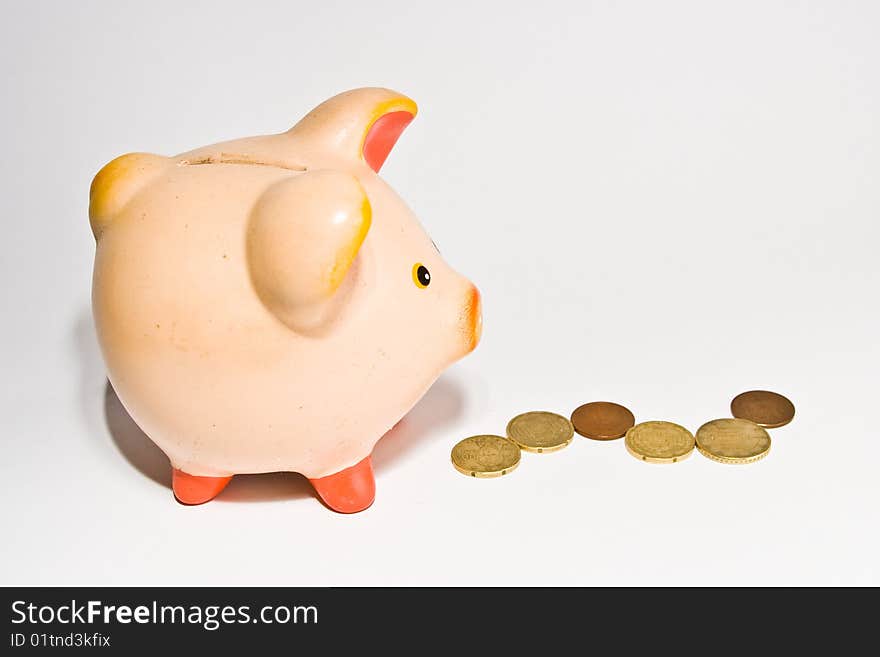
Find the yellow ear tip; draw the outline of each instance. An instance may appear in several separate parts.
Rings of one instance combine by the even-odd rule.
[[[418,105],[411,99],[402,95],[387,100],[376,105],[372,112],[367,128],[380,117],[391,112],[404,111],[410,114],[414,117],[418,114]]]
[[[104,166],[93,179],[90,189],[89,219],[93,233],[97,239],[109,223],[138,191],[159,171],[167,165],[168,159],[161,156],[145,153],[130,153],[116,158]]]
[[[337,256],[329,275],[329,293],[333,294],[338,289],[342,282],[367,235],[371,226],[372,218],[372,209],[365,192],[360,210],[361,219],[354,234],[346,247],[340,250]]]
[[[418,107],[417,103],[413,100],[407,97],[401,97],[402,107],[399,109],[407,111],[415,117],[418,113]]]

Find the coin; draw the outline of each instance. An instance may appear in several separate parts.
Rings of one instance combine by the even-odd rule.
[[[636,425],[628,430],[625,435],[625,444],[628,450],[632,455],[641,460],[654,463],[674,463],[685,459],[693,452],[695,441],[694,437],[688,430],[681,426],[670,422],[660,421],[648,421]]]
[[[766,391],[755,390],[738,394],[731,402],[731,413],[736,418],[741,418],[749,420],[765,428],[776,428],[786,425],[793,419],[795,412],[795,407],[789,399],[777,393]]]
[[[625,435],[626,431],[634,425],[635,419],[632,413],[625,407],[612,402],[600,402],[587,403],[575,409],[571,416],[571,421],[574,429],[579,434],[585,437],[596,440],[611,440],[619,438]]]
[[[519,465],[521,455],[520,450],[513,442],[500,436],[492,435],[476,435],[464,439],[454,446],[451,453],[452,463],[458,471],[468,476],[483,478],[498,477],[509,473]]]
[[[706,423],[699,428],[696,435],[696,444],[698,449],[704,456],[719,462],[731,464],[742,464],[755,462],[765,457],[770,450],[771,440],[766,430],[753,422],[745,419],[727,419],[714,420]]]
[[[574,432],[571,422],[566,418],[557,414],[543,411],[534,411],[515,416],[507,425],[507,436],[521,448],[527,451],[539,453],[546,453],[561,449],[568,445],[572,440]]]

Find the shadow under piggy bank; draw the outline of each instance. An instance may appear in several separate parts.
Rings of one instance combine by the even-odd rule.
[[[455,420],[462,413],[464,396],[461,389],[452,379],[440,378],[414,408],[378,442],[373,453],[373,465],[379,479],[382,472],[391,469],[405,452],[430,439],[437,429]],[[116,394],[111,384],[107,380],[104,408],[107,427],[116,446],[127,461],[144,475],[171,490],[171,467],[167,456],[151,441],[130,416]],[[254,475],[236,475],[216,500],[227,502],[252,502],[317,497],[309,481],[299,473],[277,472]]]

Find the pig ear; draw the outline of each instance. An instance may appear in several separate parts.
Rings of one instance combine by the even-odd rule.
[[[371,225],[371,207],[363,188],[353,175],[334,171],[316,170],[286,178],[269,187],[258,200],[249,218],[246,240],[248,266],[254,288],[264,305],[291,329],[304,332],[320,327],[334,307],[333,302],[357,255]]]
[[[357,158],[365,162],[377,173],[402,132],[417,114],[417,104],[405,96],[389,89],[377,88],[363,88],[342,93],[324,102],[309,113],[287,133],[305,143],[311,148],[333,151],[345,157]]]

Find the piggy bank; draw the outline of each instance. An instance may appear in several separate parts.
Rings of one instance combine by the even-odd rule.
[[[398,137],[418,111],[413,100],[387,89],[365,88],[342,93],[321,104],[285,133],[226,141],[172,157],[143,153],[126,154],[111,161],[93,179],[90,194],[90,224],[96,240],[92,303],[98,339],[112,385],[132,418],[170,459],[174,496],[184,504],[201,504],[218,495],[235,474],[289,471],[305,474],[326,506],[343,514],[364,510],[374,501],[375,485],[370,455],[376,442],[410,410],[446,367],[475,348],[481,333],[481,298],[475,286],[448,266],[409,208],[377,174]]]

